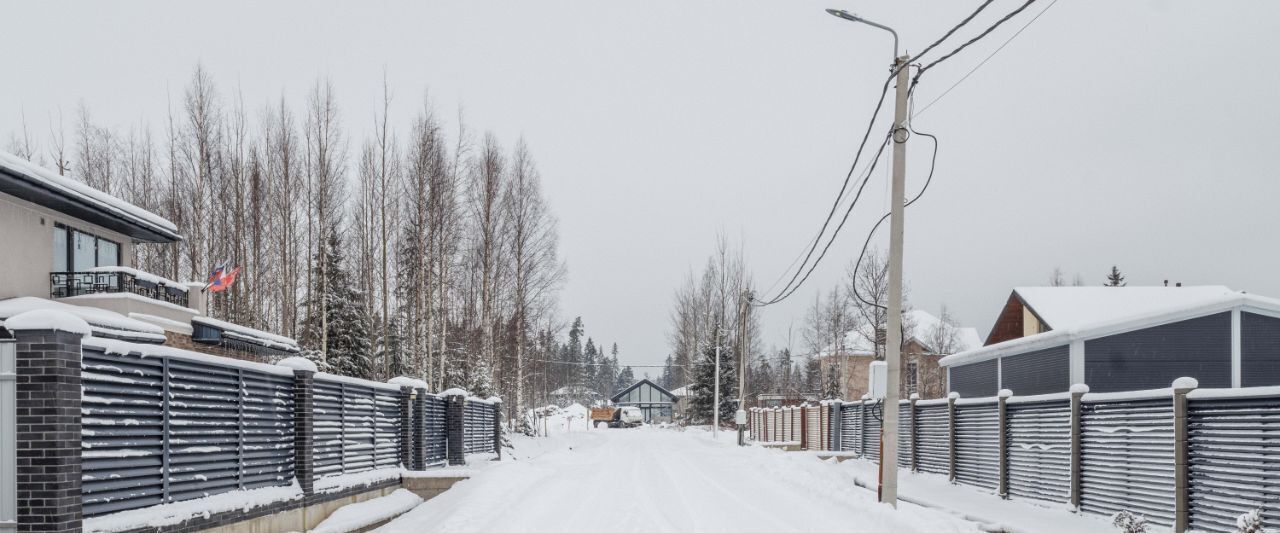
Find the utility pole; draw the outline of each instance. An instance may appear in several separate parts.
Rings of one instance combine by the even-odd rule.
[[[745,400],[747,393],[747,377],[746,370],[748,341],[747,336],[747,314],[749,310],[749,303],[752,297],[750,290],[743,290],[740,297],[738,338],[739,342],[738,367],[739,374],[738,383],[738,400],[737,413],[734,414],[738,432],[738,446],[745,445],[744,436],[744,426],[739,419],[745,410]]]
[[[892,135],[894,145],[893,154],[889,264],[889,286],[886,358],[887,368],[886,393],[883,405],[882,445],[880,467],[881,485],[879,495],[880,502],[897,507],[899,392],[902,338],[901,314],[902,304],[906,142],[908,135],[906,125],[908,101],[908,56],[904,55],[895,58],[896,80],[897,86],[894,125]]]

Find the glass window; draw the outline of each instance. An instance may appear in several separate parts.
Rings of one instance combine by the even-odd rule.
[[[119,244],[105,239],[97,239],[97,266],[119,266]]]
[[[53,261],[52,272],[64,272],[68,271],[68,243],[67,230],[65,227],[55,226],[53,236]]]
[[[73,231],[72,270],[79,272],[86,271],[96,266],[96,238],[92,235],[77,231]]]

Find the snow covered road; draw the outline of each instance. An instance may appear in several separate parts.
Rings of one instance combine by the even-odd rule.
[[[540,531],[573,532],[806,532],[830,530],[874,532],[929,532],[976,531],[976,525],[952,515],[903,503],[899,511],[876,503],[871,492],[854,486],[847,472],[808,454],[789,454],[757,447],[735,447],[736,435],[724,433],[715,441],[707,431],[649,428],[609,429],[554,434],[549,438],[517,438],[515,459],[477,469],[472,478],[455,485],[451,490],[421,505],[379,530],[383,532],[517,532]]]

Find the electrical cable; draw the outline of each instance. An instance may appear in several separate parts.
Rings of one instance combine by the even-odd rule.
[[[914,117],[922,114],[962,83],[1008,45],[1025,30],[1057,3],[1058,0],[1052,0],[1047,6],[1032,18],[991,53],[985,58],[971,69],[967,73],[918,111],[911,116]]]
[[[908,63],[914,63],[944,41],[969,22],[979,14],[995,0],[985,0],[977,9],[944,34],[944,35],[928,46],[921,52],[910,59]]]

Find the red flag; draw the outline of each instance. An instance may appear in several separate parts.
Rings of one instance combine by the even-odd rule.
[[[229,272],[225,271],[225,267],[219,266],[213,273],[210,279],[209,290],[212,292],[220,292],[230,287],[234,282],[240,270],[238,266]]]

